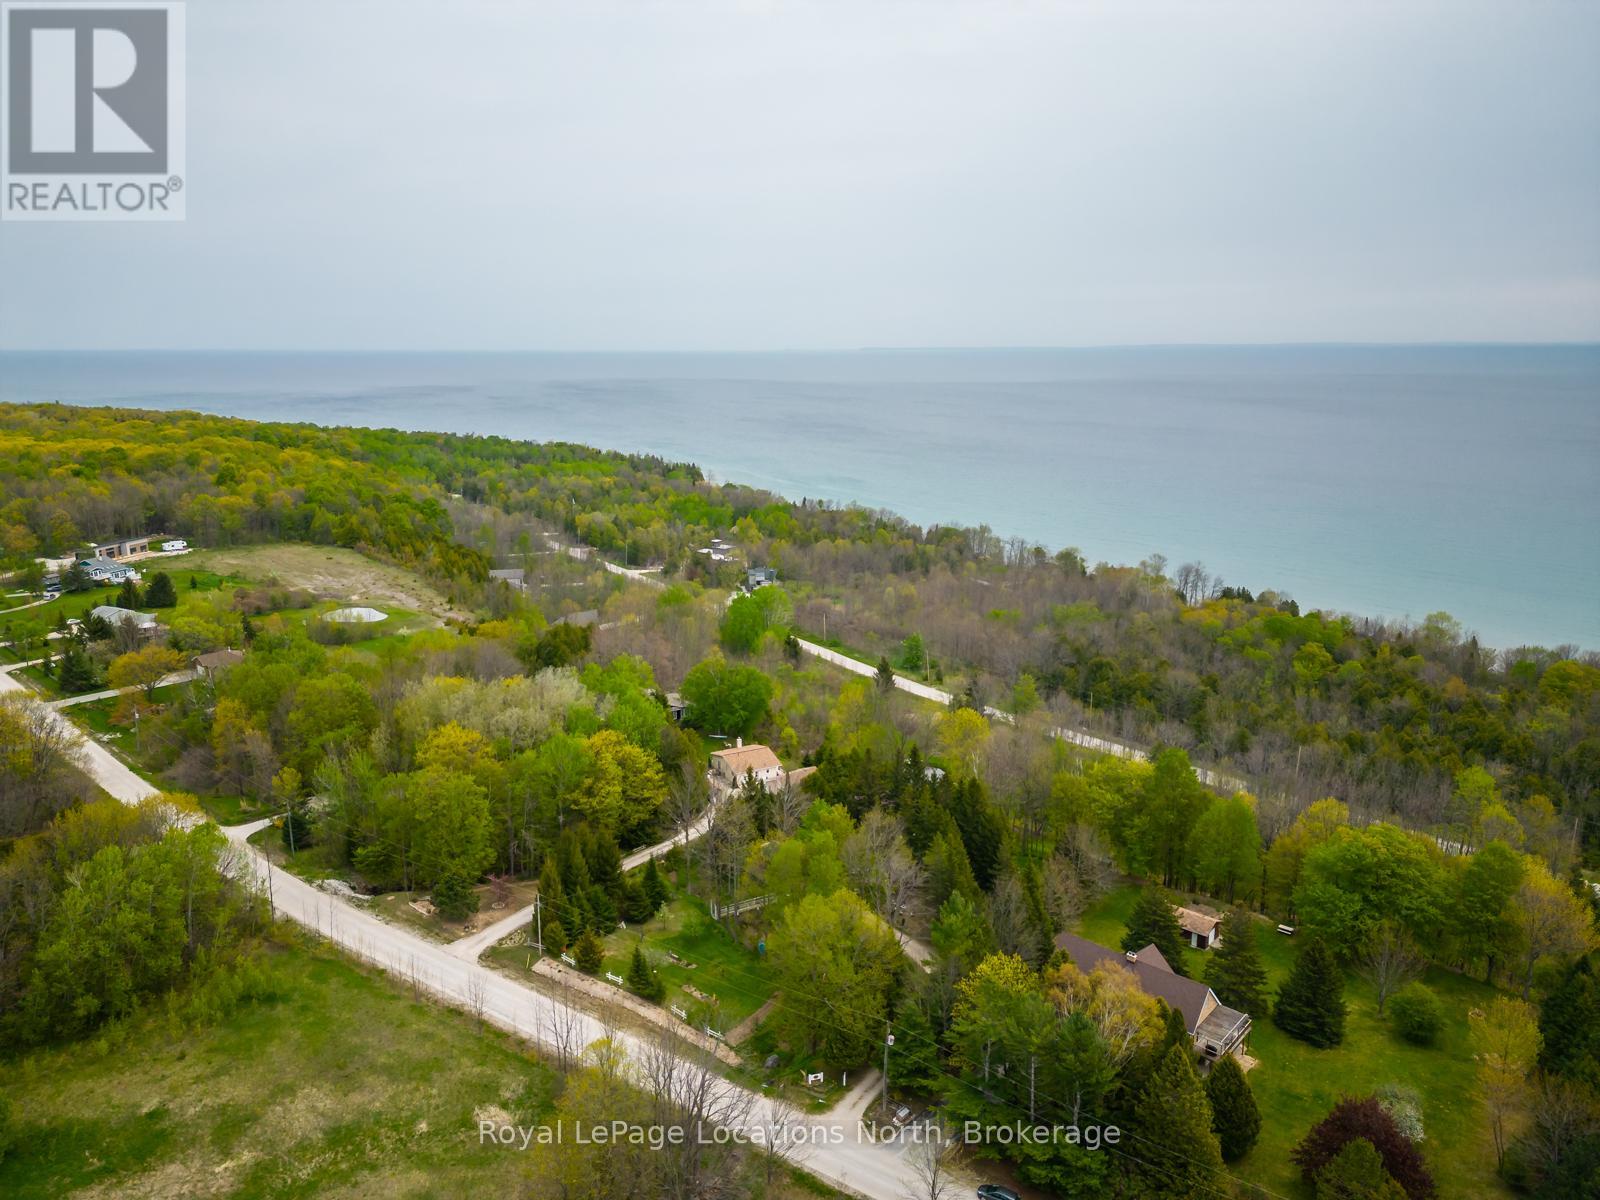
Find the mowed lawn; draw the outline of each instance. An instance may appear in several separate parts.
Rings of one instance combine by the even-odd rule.
[[[14,1200],[68,1196],[235,1197],[445,1197],[516,1194],[523,1184],[523,1155],[478,1144],[478,1117],[537,1124],[549,1111],[559,1078],[511,1039],[433,1004],[415,1002],[401,984],[323,950],[295,946],[269,951],[281,981],[278,999],[246,1004],[218,1023],[195,1031],[176,1030],[160,1015],[137,1016],[116,1036],[40,1052],[0,1070],[18,1127],[15,1147],[0,1163],[0,1194]]]
[[[668,988],[664,1005],[678,1005],[697,1019],[710,1015],[712,1027],[724,1032],[760,1008],[776,988],[769,967],[758,954],[733,940],[709,914],[702,903],[679,893],[665,907],[661,915],[643,925],[617,930],[605,938],[606,956],[602,969],[626,978],[633,952],[642,935],[646,951]],[[692,987],[715,1002],[702,1001],[686,990]],[[675,962],[668,952],[678,955]]]
[[[1290,1197],[1310,1195],[1290,1157],[1291,1150],[1342,1095],[1366,1095],[1389,1083],[1411,1088],[1419,1095],[1425,1132],[1423,1149],[1444,1197],[1510,1195],[1494,1172],[1494,1157],[1467,1041],[1467,1012],[1488,1002],[1498,990],[1475,980],[1435,968],[1423,980],[1439,996],[1447,1020],[1435,1047],[1417,1047],[1398,1038],[1377,1011],[1371,985],[1350,973],[1346,985],[1347,1017],[1345,1041],[1333,1050],[1318,1050],[1279,1031],[1266,1014],[1255,1014],[1247,1049],[1260,1063],[1247,1075],[1264,1119],[1260,1139],[1250,1154],[1228,1169],[1245,1181]],[[1110,947],[1118,947],[1139,886],[1118,886],[1085,913],[1078,924],[1081,935]],[[1297,950],[1296,939],[1277,934],[1272,923],[1262,922],[1257,937],[1273,991],[1287,977]],[[1203,979],[1205,953],[1188,949],[1185,956],[1188,973]]]

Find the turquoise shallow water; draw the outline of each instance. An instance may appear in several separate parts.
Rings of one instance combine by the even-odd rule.
[[[1160,551],[1174,564],[1197,558],[1228,582],[1288,592],[1305,605],[1394,617],[1448,610],[1492,646],[1571,643],[1600,650],[1600,347],[1358,347],[1352,346],[754,354],[596,354],[0,353],[0,399],[187,408],[252,417],[564,439],[697,461],[717,478],[745,480],[780,492],[891,508],[915,520],[987,524],[999,533],[1081,548],[1092,561],[1130,562]]]

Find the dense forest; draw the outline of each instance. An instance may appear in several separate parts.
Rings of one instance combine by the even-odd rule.
[[[1245,778],[1260,797],[1269,840],[1315,798],[1337,794],[1363,821],[1390,816],[1470,845],[1476,833],[1455,787],[1462,770],[1481,767],[1495,778],[1499,797],[1523,825],[1556,819],[1578,845],[1600,843],[1600,664],[1574,647],[1487,650],[1442,612],[1413,627],[1308,609],[1269,590],[1227,585],[1194,563],[1171,569],[1158,555],[1130,568],[1088,564],[1071,548],[1055,552],[979,528],[917,527],[888,513],[779,498],[755,489],[709,483],[694,466],[558,443],[262,423],[187,414],[33,405],[0,407],[0,549],[14,565],[40,554],[68,554],[89,538],[162,530],[210,545],[271,538],[362,547],[423,568],[468,596],[479,596],[489,562],[526,562],[549,530],[706,587],[733,585],[743,567],[695,553],[717,535],[732,539],[749,563],[776,565],[792,596],[794,627],[856,650],[895,658],[908,673],[964,679],[969,703],[1009,708],[1020,687],[1062,722],[1150,745],[1172,745]]]

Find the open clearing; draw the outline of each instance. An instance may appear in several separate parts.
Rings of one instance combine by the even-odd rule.
[[[384,603],[442,618],[457,615],[439,589],[409,570],[369,558],[351,549],[294,544],[275,544],[200,551],[186,558],[186,565],[263,582],[274,578],[284,585],[308,589],[321,597],[353,604]]]
[[[558,1078],[510,1038],[459,1015],[413,999],[398,984],[326,951],[295,947],[270,951],[280,978],[279,999],[253,1003],[198,1031],[175,1030],[156,1014],[136,1017],[116,1035],[35,1054],[2,1073],[18,1126],[16,1146],[0,1164],[0,1193],[15,1200],[64,1196],[429,1197],[514,1194],[520,1190],[522,1155],[478,1144],[475,1111],[498,1107],[515,1123],[537,1123],[547,1114]]]
[[[1423,1153],[1437,1180],[1440,1196],[1509,1196],[1497,1177],[1491,1140],[1476,1089],[1475,1070],[1467,1038],[1467,1013],[1494,997],[1497,989],[1455,973],[1431,967],[1423,980],[1439,996],[1446,1022],[1435,1047],[1420,1047],[1401,1040],[1378,1014],[1370,985],[1350,974],[1346,981],[1346,1041],[1332,1050],[1318,1050],[1281,1032],[1265,1013],[1254,1015],[1247,1047],[1260,1064],[1247,1075],[1263,1117],[1259,1142],[1244,1159],[1229,1166],[1231,1173],[1282,1195],[1305,1194],[1298,1170],[1288,1158],[1292,1149],[1343,1095],[1367,1095],[1386,1084],[1399,1084],[1417,1091],[1424,1124]],[[1118,947],[1140,887],[1131,885],[1115,888],[1080,918],[1078,933],[1102,945]],[[1299,947],[1265,923],[1258,926],[1258,942],[1273,994],[1287,976]],[[1206,952],[1187,949],[1185,967],[1193,977],[1203,978]]]

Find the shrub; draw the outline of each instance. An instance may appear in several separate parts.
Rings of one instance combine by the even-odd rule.
[[[1385,1169],[1401,1186],[1410,1200],[1427,1200],[1435,1194],[1435,1183],[1415,1143],[1405,1137],[1394,1120],[1374,1095],[1363,1098],[1346,1097],[1338,1102],[1326,1118],[1313,1127],[1291,1156],[1308,1184],[1315,1185],[1320,1174],[1349,1143],[1364,1138],[1377,1150]]]
[[[1439,1001],[1431,990],[1419,982],[1412,982],[1397,992],[1389,1002],[1389,1010],[1395,1029],[1404,1039],[1419,1045],[1433,1045],[1443,1023],[1443,1011]]]
[[[574,946],[573,955],[579,969],[590,974],[598,972],[602,964],[604,952],[602,943],[593,930],[589,929],[584,931]]]
[[[1376,1095],[1382,1107],[1390,1116],[1403,1136],[1414,1142],[1421,1142],[1424,1137],[1424,1125],[1421,1110],[1420,1096],[1416,1089],[1396,1083],[1388,1083],[1378,1089]]]
[[[1406,1192],[1388,1173],[1372,1143],[1363,1138],[1356,1138],[1348,1143],[1316,1176],[1316,1200],[1405,1200]]]
[[[432,893],[433,902],[439,914],[448,920],[463,920],[479,909],[479,898],[476,892],[459,873],[449,872],[440,878]]]
[[[552,918],[542,922],[542,936],[545,953],[560,955],[568,946],[568,938],[564,927],[559,920]]]

